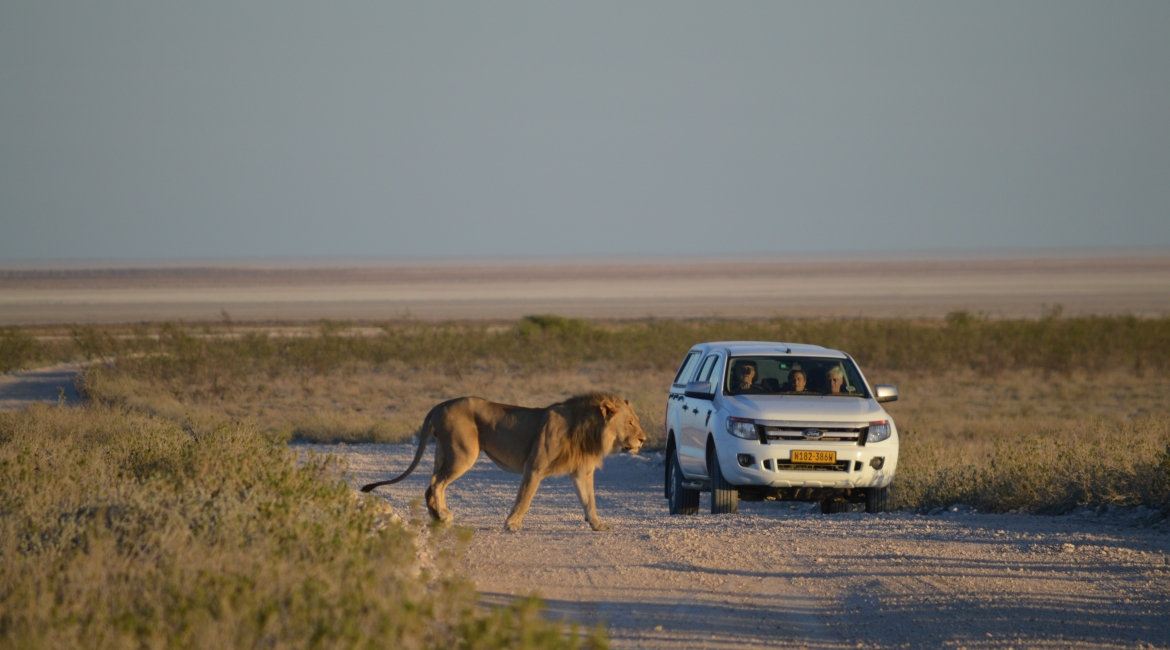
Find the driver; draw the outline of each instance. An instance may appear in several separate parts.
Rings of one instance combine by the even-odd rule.
[[[755,382],[757,375],[757,367],[755,362],[750,360],[740,360],[735,362],[732,368],[730,394],[757,394],[766,392],[763,387]]]

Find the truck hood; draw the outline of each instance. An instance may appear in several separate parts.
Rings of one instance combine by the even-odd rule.
[[[725,410],[732,416],[764,420],[817,421],[828,422],[858,422],[889,418],[884,410],[872,399],[856,397],[837,397],[778,395],[739,395],[723,397]]]

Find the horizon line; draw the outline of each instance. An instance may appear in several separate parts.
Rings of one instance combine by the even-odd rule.
[[[701,254],[641,254],[633,253],[577,255],[395,256],[368,256],[306,255],[239,257],[108,258],[0,259],[0,270],[15,270],[155,268],[247,268],[270,269],[360,268],[451,266],[520,266],[628,264],[637,262],[651,265],[744,262],[744,255],[751,255],[751,262],[808,261],[812,260],[831,261],[965,261],[1007,259],[1068,259],[1164,257],[1170,256],[1170,247],[1159,246],[1103,247],[1003,248],[948,248],[852,251],[826,251],[762,253],[758,252]]]

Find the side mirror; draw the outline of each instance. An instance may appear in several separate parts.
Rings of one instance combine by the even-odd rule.
[[[699,399],[710,400],[714,397],[711,382],[690,382],[686,385],[684,393],[687,397],[691,397]]]
[[[885,384],[877,384],[874,386],[875,394],[875,400],[880,403],[898,401],[898,390],[895,385]]]

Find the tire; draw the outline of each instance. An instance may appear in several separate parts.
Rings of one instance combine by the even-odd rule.
[[[865,511],[868,513],[886,513],[891,511],[891,491],[889,486],[879,488],[871,488],[866,491]]]
[[[820,502],[821,510],[822,514],[828,515],[831,514],[846,513],[850,511],[850,505],[847,501],[828,499]]]
[[[699,491],[683,487],[684,477],[679,466],[676,453],[672,450],[667,459],[667,481],[666,488],[670,515],[694,515],[698,513],[700,496]]]
[[[671,474],[672,460],[674,452],[674,443],[669,434],[666,452],[666,457],[664,465],[664,498],[669,501],[671,497],[671,488],[672,478]]]
[[[711,488],[711,514],[738,514],[738,489],[724,479],[718,460],[713,450],[708,452],[708,466]]]

